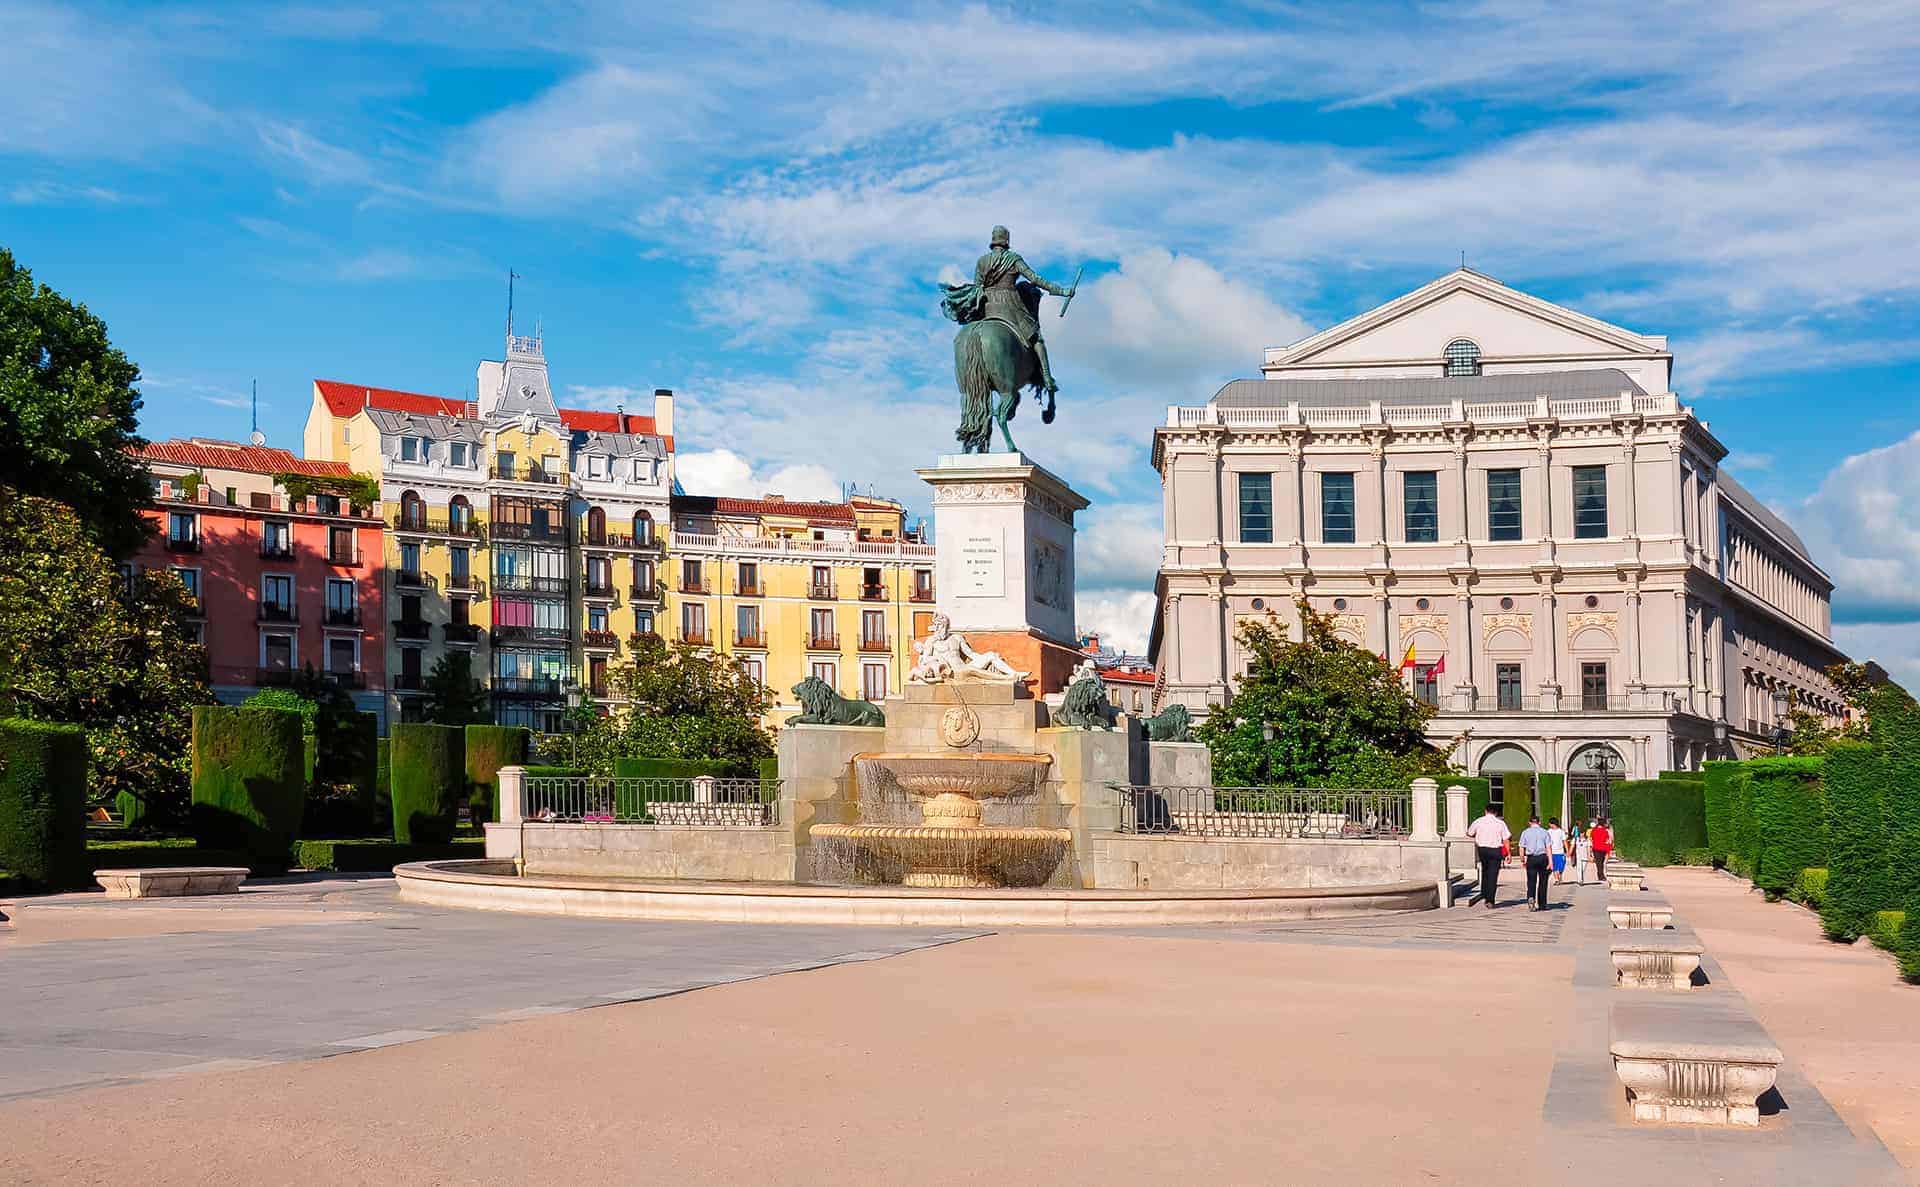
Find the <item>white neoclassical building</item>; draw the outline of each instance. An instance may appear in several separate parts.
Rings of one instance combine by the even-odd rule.
[[[1763,747],[1791,701],[1840,716],[1845,707],[1822,671],[1842,657],[1830,638],[1830,581],[1791,528],[1719,468],[1729,451],[1671,391],[1668,341],[1602,322],[1462,269],[1292,346],[1267,350],[1261,379],[1233,380],[1203,407],[1172,407],[1154,435],[1152,460],[1162,476],[1165,541],[1151,645],[1162,704],[1180,701],[1200,716],[1229,697],[1246,663],[1235,634],[1249,616],[1297,633],[1295,598],[1333,617],[1340,634],[1401,664],[1416,693],[1439,708],[1429,730],[1470,771],[1566,772],[1578,781],[1641,777]]]

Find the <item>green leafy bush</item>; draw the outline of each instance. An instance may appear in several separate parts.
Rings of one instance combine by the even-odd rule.
[[[1468,824],[1482,815],[1491,798],[1491,779],[1484,777],[1461,777],[1448,780],[1445,785],[1459,784],[1467,788],[1467,812]]]
[[[522,726],[467,725],[465,729],[465,766],[469,789],[469,817],[476,825],[500,819],[497,807],[497,772],[504,766],[526,766],[531,743],[531,732]]]
[[[588,772],[578,768],[555,765],[530,765],[526,768],[527,778],[575,778],[584,777]]]
[[[1704,782],[1704,773],[1700,771],[1660,771],[1657,777],[1664,781],[1685,781]]]
[[[1904,904],[1920,892],[1920,707],[1899,686],[1886,684],[1868,696],[1869,737],[1884,766],[1884,779],[1890,902]]]
[[[1517,850],[1517,837],[1528,825],[1529,818],[1532,813],[1531,802],[1532,777],[1526,773],[1508,772],[1502,775],[1503,796],[1502,815],[1515,839],[1511,847]]]
[[[1821,910],[1826,903],[1830,881],[1829,870],[1819,867],[1809,867],[1800,872],[1789,892],[1789,897],[1816,910]]]
[[[1742,768],[1738,762],[1722,760],[1706,762],[1703,772],[1703,805],[1708,844],[1716,863],[1726,865],[1728,857],[1735,851],[1734,823],[1731,802],[1731,783]]]
[[[1829,830],[1828,885],[1822,912],[1823,931],[1831,938],[1848,942],[1865,933],[1875,912],[1894,905],[1889,869],[1885,763],[1870,745],[1845,741],[1833,743],[1825,756],[1824,779]]]
[[[1867,935],[1874,945],[1888,951],[1895,951],[1908,913],[1900,909],[1876,911],[1870,920]]]
[[[370,822],[374,833],[391,834],[392,814],[390,764],[390,738],[380,736],[376,743],[375,759],[376,765],[374,798]]]
[[[476,859],[484,857],[484,841],[472,838],[455,840],[444,844],[405,844],[382,838],[303,840],[294,846],[294,863],[303,869],[348,872],[388,872],[396,865],[408,862],[467,858]]]
[[[1671,865],[1685,850],[1707,846],[1702,784],[1695,781],[1660,780],[1623,781],[1611,789],[1612,824],[1617,856],[1650,867]]]
[[[1566,775],[1559,773],[1544,773],[1537,776],[1538,798],[1537,810],[1543,821],[1553,817],[1560,817],[1563,825],[1567,823],[1570,815],[1567,810],[1566,789]]]
[[[289,857],[289,848],[300,827],[305,803],[304,744],[299,713],[280,709],[203,705],[194,707],[192,719],[191,829],[203,848],[244,849],[262,868],[283,868]]]
[[[88,743],[86,731],[77,726],[13,719],[0,721],[0,866],[32,888],[59,890],[83,887],[92,882],[86,847],[86,812],[88,781]]]
[[[661,779],[682,780],[704,776],[737,777],[738,763],[712,760],[625,757],[616,759],[614,764],[615,778],[620,781]],[[631,783],[623,784],[616,782],[614,792],[616,816],[621,819],[638,819],[644,815],[648,787]]]
[[[1731,840],[1729,867],[1733,868],[1733,861],[1737,858],[1739,865],[1737,872],[1752,879],[1758,873],[1758,854],[1753,805],[1753,782],[1751,773],[1744,763],[1731,776],[1728,787],[1728,806]]]
[[[315,727],[316,760],[309,792],[309,826],[306,831],[309,836],[359,836],[373,827],[378,793],[378,718],[373,714],[331,705],[318,716]]]
[[[1710,867],[1715,864],[1712,852],[1709,848],[1703,847],[1686,849],[1680,856],[1678,864],[1686,866]]]
[[[403,723],[394,725],[390,737],[390,771],[394,840],[405,843],[444,844],[453,836],[459,805],[466,797],[463,729],[426,723]]]
[[[1756,759],[1749,763],[1748,777],[1751,787],[1751,811],[1757,843],[1755,884],[1772,896],[1784,895],[1804,868],[1828,864],[1828,846],[1821,758],[1785,756]]]
[[[1909,981],[1920,982],[1920,894],[1916,894],[1907,901],[1892,949],[1898,962],[1902,976]]]

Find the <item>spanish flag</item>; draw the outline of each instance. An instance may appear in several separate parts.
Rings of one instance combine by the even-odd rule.
[[[1399,670],[1403,671],[1416,666],[1416,662],[1415,647],[1410,644],[1407,649],[1399,668]]]

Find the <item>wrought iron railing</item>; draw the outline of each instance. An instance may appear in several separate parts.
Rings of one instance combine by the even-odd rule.
[[[539,576],[520,573],[497,572],[493,579],[495,592],[508,592],[559,595],[570,593],[571,579],[567,577]]]
[[[1121,800],[1120,831],[1130,833],[1282,839],[1343,840],[1393,838],[1407,836],[1411,822],[1412,794],[1410,789],[1327,789],[1260,787],[1112,785]]]
[[[697,777],[691,779],[584,777],[533,777],[525,780],[522,793],[521,818],[528,823],[573,823],[623,825],[766,827],[779,824],[780,779]]]

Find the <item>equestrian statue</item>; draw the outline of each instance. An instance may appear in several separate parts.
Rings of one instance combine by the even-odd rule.
[[[961,327],[955,339],[955,378],[963,399],[963,420],[956,434],[965,453],[990,453],[992,428],[997,424],[1008,451],[1018,452],[1006,423],[1015,415],[1022,388],[1033,388],[1042,402],[1042,423],[1054,421],[1057,390],[1037,315],[1043,292],[1062,297],[1062,317],[1077,290],[1078,274],[1073,285],[1062,287],[1037,274],[1011,246],[1007,227],[994,226],[988,252],[977,260],[973,282],[943,286],[942,312]]]

